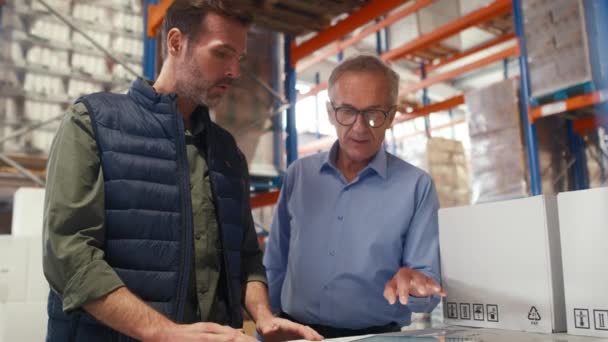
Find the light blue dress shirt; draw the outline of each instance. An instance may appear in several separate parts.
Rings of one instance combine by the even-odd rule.
[[[286,312],[297,320],[309,324],[321,324],[340,328],[359,329],[396,322],[402,326],[411,324],[411,312],[430,312],[439,303],[439,297],[414,298],[410,296],[408,305],[396,304],[390,305],[383,296],[384,286],[401,267],[408,267],[422,272],[440,282],[440,273],[437,211],[439,204],[431,177],[423,171],[381,149],[367,166],[349,184],[334,163],[338,147],[337,141],[330,151],[299,159],[287,169],[266,247],[264,263],[267,270],[270,298],[273,310]]]

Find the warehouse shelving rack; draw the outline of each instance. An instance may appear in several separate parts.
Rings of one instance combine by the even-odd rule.
[[[121,91],[127,88],[132,79],[116,74],[110,75],[106,72],[91,73],[69,62],[76,56],[96,57],[107,65],[122,65],[124,72],[136,74],[129,65],[142,65],[142,56],[136,51],[132,54],[113,51],[111,47],[104,47],[89,38],[85,31],[102,32],[108,35],[110,44],[117,39],[127,38],[141,40],[143,32],[138,33],[142,26],[138,28],[124,27],[120,29],[84,19],[77,18],[72,15],[73,7],[79,5],[91,5],[105,9],[106,14],[110,13],[112,19],[116,15],[138,15],[135,11],[129,10],[128,5],[116,6],[104,2],[86,3],[79,0],[70,1],[68,6],[53,7],[56,3],[46,0],[35,0],[27,1],[15,0],[13,1],[0,1],[0,11],[7,11],[8,16],[2,17],[9,20],[3,24],[0,33],[0,39],[9,42],[10,51],[18,51],[0,62],[0,68],[15,77],[0,86],[2,97],[16,103],[16,114],[20,118],[13,120],[2,120],[3,127],[11,127],[11,131],[6,130],[0,142],[18,141],[21,137],[34,131],[49,135],[55,131],[57,121],[62,117],[61,112],[79,95],[75,94],[67,95],[70,82],[85,82],[96,85],[105,90]],[[2,168],[3,173],[2,184],[10,187],[35,184],[44,187],[44,156],[28,154],[40,152],[39,147],[32,150],[17,144],[20,149],[18,153],[29,153],[24,155],[0,153],[0,158],[4,164]],[[33,30],[33,24],[39,20],[69,27],[67,37],[55,39],[39,36]],[[36,87],[26,90],[26,77],[29,73],[38,77],[51,77],[67,90],[59,93],[42,90]],[[55,65],[43,56],[37,60],[26,60],[26,51],[34,48],[66,55],[68,59],[65,69]],[[28,101],[38,104],[36,116],[26,112]],[[72,33],[81,35],[83,39],[78,42],[71,37]],[[50,107],[41,106],[52,106],[53,112],[60,107],[60,111],[52,115],[47,111]],[[10,175],[20,173],[24,178],[16,178]],[[118,23],[126,23],[126,18],[121,21],[116,17]]]
[[[607,90],[601,90],[534,107],[531,97],[525,38],[523,29],[522,0],[496,0],[488,5],[419,37],[403,45],[380,53],[380,58],[388,62],[429,51],[443,40],[471,27],[480,25],[505,16],[512,16],[515,32],[501,34],[493,40],[463,52],[447,53],[440,57],[439,63],[422,65],[419,75],[423,76],[439,68],[511,41],[513,45],[488,55],[475,61],[443,73],[422,77],[421,82],[409,86],[402,90],[400,94],[426,89],[431,85],[449,80],[482,67],[503,61],[505,68],[505,77],[508,76],[508,58],[518,58],[520,66],[520,87],[521,111],[529,170],[531,195],[539,195],[542,191],[535,121],[543,117],[599,104],[607,101]],[[412,14],[434,2],[434,0],[391,1],[383,0],[372,0],[358,10],[336,24],[320,32],[306,41],[296,45],[294,37],[286,36],[284,41],[285,71],[285,90],[290,106],[287,110],[286,146],[287,162],[290,163],[297,159],[298,151],[297,134],[295,124],[295,101],[316,95],[327,88],[327,81],[321,81],[304,94],[297,94],[295,87],[297,72],[308,68],[332,55],[336,55],[370,35],[378,32],[400,19]],[[460,95],[437,103],[427,103],[423,106],[398,116],[395,120],[396,124],[420,117],[425,117],[435,112],[449,110],[464,103],[464,97]],[[153,35],[160,24],[164,12],[173,0],[148,1],[155,3],[147,8],[148,34]],[[581,133],[598,125],[607,125],[608,120],[601,118],[584,118],[574,122],[572,133]],[[330,139],[323,139],[306,146],[302,146],[300,151],[315,150],[325,147],[331,143]],[[586,185],[584,179],[584,167],[579,160],[575,175],[578,187],[582,188]],[[377,22],[348,39],[343,39],[344,35],[374,20]],[[381,16],[407,2],[408,6],[381,19]],[[573,144],[574,154],[580,155],[581,144]],[[322,52],[305,60],[311,53],[324,48]],[[578,137],[570,135],[571,141]],[[153,63],[146,59],[148,65]],[[457,120],[454,124],[462,122]]]
[[[508,58],[517,57],[520,63],[520,84],[521,112],[524,129],[530,179],[530,189],[533,196],[542,193],[535,121],[543,117],[600,104],[608,100],[608,90],[601,90],[534,107],[530,91],[525,38],[523,29],[522,0],[498,0],[485,7],[460,18],[402,46],[379,55],[384,61],[392,61],[430,46],[465,29],[491,20],[508,12],[512,13],[516,33],[507,33],[470,50],[450,56],[435,64],[425,65],[426,73],[510,41],[517,42],[514,46],[507,48],[450,71],[424,78],[419,83],[413,84],[401,90],[399,95],[425,89],[434,84],[448,80],[499,61],[505,61],[505,76],[507,76],[507,68]],[[464,97],[460,95],[432,104],[428,104],[409,113],[405,113],[395,118],[396,124],[420,117],[425,117],[435,112],[449,110],[464,103]],[[581,133],[598,124],[606,126],[608,120],[600,118],[584,118],[584,124],[575,122],[568,139],[576,141],[571,145],[573,154],[581,157],[582,144],[576,142],[580,137],[571,133]],[[585,180],[585,166],[582,162],[585,158],[577,158],[575,165],[575,182],[578,189],[586,188],[589,182]],[[321,82],[308,92],[299,96],[300,99],[315,95],[327,88],[327,82]],[[325,147],[330,143],[328,139],[311,144],[312,148],[304,147],[302,151],[314,150]],[[317,48],[323,47],[326,41],[319,39]],[[363,31],[368,34],[377,24]],[[352,41],[359,41],[359,36],[348,38]],[[331,52],[341,51],[338,47]],[[309,40],[314,43],[315,36]],[[292,65],[298,61],[291,60]],[[416,5],[422,2],[417,0]],[[298,47],[291,48],[297,51]],[[604,7],[604,13],[608,14]],[[307,67],[311,64],[307,61]]]

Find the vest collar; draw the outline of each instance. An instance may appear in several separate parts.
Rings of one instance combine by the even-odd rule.
[[[165,94],[155,92],[157,91],[149,83],[141,78],[137,78],[132,84],[127,94],[134,99],[139,104],[145,108],[160,114],[174,114],[176,110],[175,107],[175,103],[177,95],[173,93]]]

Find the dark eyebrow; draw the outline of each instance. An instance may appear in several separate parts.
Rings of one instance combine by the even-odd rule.
[[[224,43],[224,44],[219,45],[214,48],[221,49],[226,49],[231,51],[232,53],[237,54],[237,50],[233,47],[231,45],[227,44]],[[242,53],[244,54],[239,55],[239,58],[242,59],[246,58],[246,54]]]

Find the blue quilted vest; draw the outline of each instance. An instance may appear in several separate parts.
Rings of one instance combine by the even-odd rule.
[[[107,261],[114,269],[130,291],[173,321],[181,322],[194,258],[190,179],[186,150],[183,121],[176,107],[175,95],[156,93],[154,89],[142,80],[136,80],[127,95],[107,93],[92,94],[79,99],[87,108],[93,124],[104,177],[106,233],[105,252]],[[226,283],[218,286],[227,286],[227,299],[230,312],[230,326],[242,327],[242,300],[241,247],[244,231],[243,219],[246,208],[243,204],[247,182],[242,176],[246,163],[230,134],[210,121],[207,115],[206,132],[207,161],[222,241]],[[65,315],[62,310],[62,299],[51,290],[48,305],[49,319],[47,341],[130,341],[131,339],[105,326],[83,311]]]

